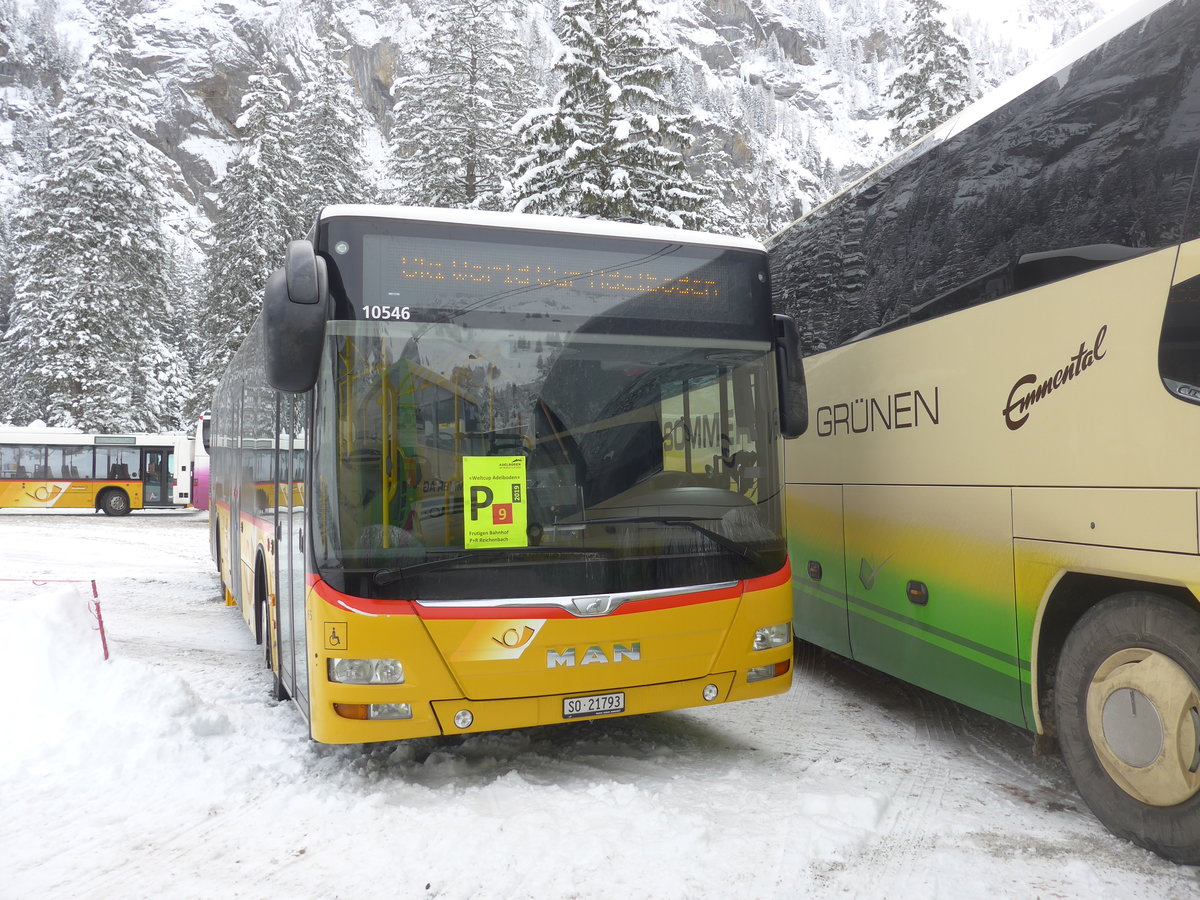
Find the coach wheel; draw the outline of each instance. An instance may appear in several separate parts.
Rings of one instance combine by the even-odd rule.
[[[1133,592],[1112,596],[1089,611],[1074,628],[1065,643],[1055,684],[1055,714],[1064,758],[1080,792],[1090,808],[1111,831],[1179,863],[1200,864],[1200,612],[1157,594]]]
[[[110,489],[103,494],[100,501],[101,508],[106,515],[115,516],[124,516],[130,512],[131,507],[129,499],[126,493],[119,489]]]

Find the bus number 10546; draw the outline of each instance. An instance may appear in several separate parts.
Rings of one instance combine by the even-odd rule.
[[[409,320],[411,316],[411,308],[406,306],[366,305],[364,309],[365,318],[369,320]]]

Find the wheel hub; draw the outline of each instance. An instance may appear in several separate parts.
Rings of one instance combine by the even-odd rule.
[[[1162,753],[1165,735],[1161,719],[1153,703],[1141,692],[1132,688],[1120,688],[1109,695],[1103,706],[1102,721],[1103,734],[1108,746],[1121,761],[1134,768],[1143,768],[1152,764]]]
[[[1114,653],[1098,668],[1089,687],[1086,704],[1088,728],[1097,757],[1111,778],[1135,799],[1153,806],[1172,806],[1183,802],[1200,791],[1200,690],[1186,672],[1167,655],[1144,648],[1131,648]]]

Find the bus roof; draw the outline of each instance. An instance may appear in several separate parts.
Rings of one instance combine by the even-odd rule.
[[[756,251],[764,251],[763,244],[756,239],[633,223],[616,222],[598,219],[456,209],[379,205],[356,205],[345,204],[327,206],[320,212],[319,221],[340,217],[370,217],[469,225],[484,227],[661,241]]]
[[[852,193],[875,178],[877,174],[917,157],[950,139],[972,125],[977,123],[1036,86],[1066,69],[1083,56],[1121,33],[1159,8],[1176,0],[1138,0],[1090,27],[1040,60],[986,94],[962,111],[936,127],[822,203],[782,228],[766,242],[772,243],[798,222],[844,195]]]
[[[45,426],[20,426],[0,425],[0,444],[37,444],[83,446],[107,445],[120,446],[168,446],[189,439],[184,431],[156,433],[137,432],[115,433],[98,433],[63,427]]]

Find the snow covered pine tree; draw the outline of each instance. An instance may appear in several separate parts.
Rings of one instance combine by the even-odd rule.
[[[890,115],[895,123],[891,136],[895,145],[903,147],[965,108],[975,98],[971,85],[971,60],[965,45],[953,34],[945,20],[945,10],[939,0],[914,0],[905,17],[906,31],[900,42],[902,68],[891,85],[889,96],[895,103]]]
[[[549,107],[531,111],[517,126],[526,152],[513,171],[518,211],[575,215],[703,229],[707,223],[704,207],[713,192],[691,180],[682,152],[691,144],[690,118],[673,110],[661,90],[668,75],[667,62],[673,51],[655,30],[656,19],[644,0],[569,0],[563,7],[561,23],[562,48],[554,66],[565,83]]]

